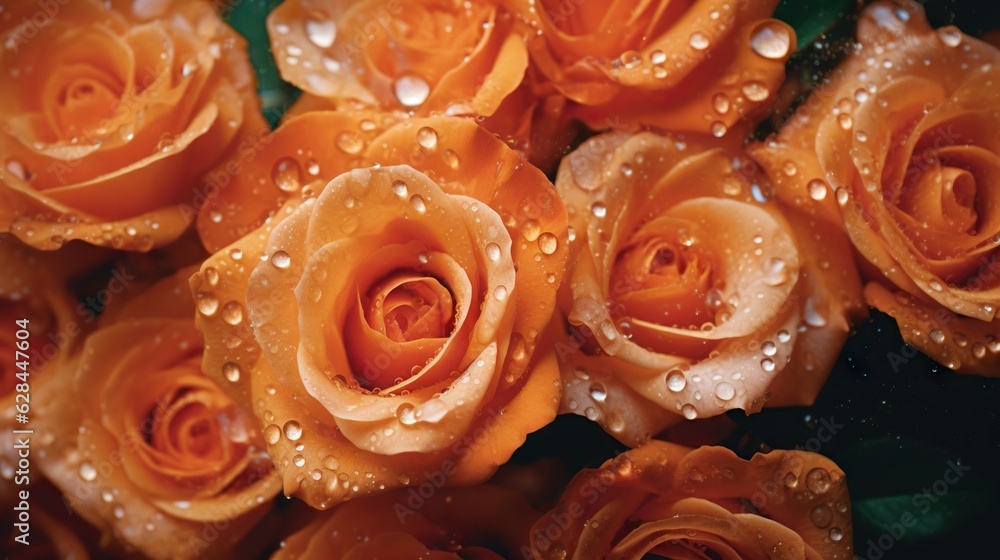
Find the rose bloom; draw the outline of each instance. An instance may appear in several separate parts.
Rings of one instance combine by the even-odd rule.
[[[198,323],[206,338],[205,370],[258,417],[272,459],[283,476],[286,494],[295,494],[314,507],[325,508],[349,498],[431,480],[435,485],[480,483],[509,458],[527,435],[555,418],[561,384],[552,348],[541,347],[566,262],[567,212],[546,176],[469,119],[409,119],[377,136],[355,155],[355,168],[314,189],[299,188],[267,223],[209,258],[190,282],[199,308]],[[299,166],[299,158],[313,158],[319,174],[343,169],[343,153],[327,141],[297,135],[297,123],[315,126],[343,116],[311,112],[285,124],[253,165],[270,176],[273,165]],[[356,131],[320,128],[335,137]],[[252,185],[259,177],[252,173],[239,177]]]
[[[43,265],[55,264],[45,255],[32,250],[13,239],[8,238],[0,241],[0,353],[4,358],[0,365],[0,496],[15,495],[21,484],[15,482],[15,472],[18,468],[18,450],[14,447],[17,436],[11,431],[27,427],[16,421],[19,406],[31,409],[31,393],[48,384],[55,370],[59,368],[73,348],[81,329],[74,311],[74,300],[66,290],[61,278]],[[26,332],[28,337],[18,336],[18,332]]]
[[[90,523],[111,534],[127,548],[154,558],[188,558],[230,550],[267,511],[280,485],[251,417],[240,411],[235,402],[201,372],[202,337],[193,324],[194,306],[185,284],[193,269],[184,269],[122,305],[111,324],[104,324],[87,338],[75,362],[67,365],[33,400],[43,460],[37,466],[61,489],[71,507]]]
[[[799,172],[792,177],[776,172],[779,195],[820,219],[845,228],[861,258],[867,284],[863,293],[869,304],[895,317],[905,341],[955,371],[992,375],[1000,374],[1000,325],[995,315],[1000,302],[1000,143],[995,132],[1000,123],[1000,51],[951,27],[931,30],[918,2],[872,4],[862,15],[858,29],[859,47],[833,72],[776,137],[755,147],[753,154],[769,168],[778,169],[793,160]]]
[[[680,420],[710,417],[738,407],[752,413],[765,406],[809,405],[820,389],[848,335],[852,319],[861,311],[859,282],[848,242],[838,230],[774,202],[761,202],[770,187],[749,159],[709,144],[646,133],[632,135],[617,131],[590,139],[563,160],[555,183],[571,215],[570,273],[559,298],[566,322],[559,325],[564,341],[557,346],[565,384],[562,411],[586,415],[621,441],[634,446]]]
[[[775,450],[744,461],[724,447],[704,447],[693,449],[661,441],[654,441],[606,461],[601,468],[581,470],[564,492],[562,501],[532,527],[532,545],[538,558],[638,560],[648,554],[669,558],[717,558],[723,560],[796,559],[818,560],[853,557],[850,502],[844,473],[829,459],[811,452]]]
[[[379,496],[351,501],[317,517],[313,522],[284,540],[279,551],[272,556],[272,560],[318,560],[330,558],[341,560],[367,560],[375,558],[418,558],[428,560],[458,560],[472,558],[479,560],[501,560],[521,557],[523,551],[530,550],[527,541],[532,524],[541,516],[521,494],[502,487],[487,484],[468,488],[450,488],[420,492],[415,488],[396,490]]]
[[[139,2],[84,0],[50,2],[51,14],[32,2],[15,2],[0,13],[0,39],[6,44],[0,67],[7,86],[0,95],[0,120],[3,124],[0,145],[0,231],[9,231],[26,243],[42,249],[56,249],[71,239],[128,250],[145,250],[171,242],[185,230],[204,196],[199,178],[212,165],[247,141],[247,135],[266,132],[255,90],[255,78],[246,54],[246,42],[220,19],[209,1],[189,0]]]
[[[785,62],[794,50],[796,38],[791,26],[770,18],[778,0],[747,1],[737,0],[684,2],[626,0],[612,3],[577,0],[512,0],[519,17],[536,27],[536,34],[527,43],[532,62],[555,88],[578,105],[570,112],[596,130],[622,124],[650,125],[674,131],[697,132],[722,136],[741,119],[763,112],[783,80]]]
[[[421,117],[439,115],[471,117],[541,165],[552,164],[562,144],[554,138],[567,127],[562,115],[564,99],[533,79],[524,37],[532,31],[496,2],[488,0],[366,0],[361,2],[337,0],[286,0],[268,16],[268,27],[273,52],[282,77],[306,92],[289,112],[293,115],[316,109],[356,109],[365,108],[408,112]]]

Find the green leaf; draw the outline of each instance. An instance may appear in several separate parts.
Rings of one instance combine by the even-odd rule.
[[[271,52],[266,26],[266,18],[268,13],[280,4],[282,0],[244,0],[233,4],[232,8],[223,14],[227,21],[233,28],[247,39],[249,46],[249,58],[256,72],[258,83],[258,89],[262,102],[262,111],[273,128],[286,109],[298,96],[300,90],[282,80]]]
[[[776,10],[774,17],[787,23],[795,29],[798,39],[798,48],[800,49],[814,40],[822,33],[850,14],[854,13],[858,0],[782,0]]]
[[[982,515],[997,498],[996,486],[982,467],[964,460],[950,450],[918,440],[885,437],[861,442],[848,450],[838,462],[848,476],[855,526],[876,533],[903,532],[892,537],[912,541],[943,535]]]

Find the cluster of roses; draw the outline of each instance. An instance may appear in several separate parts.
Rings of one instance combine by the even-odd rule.
[[[0,136],[0,267],[0,348],[14,347],[13,321],[31,319],[34,462],[47,479],[38,492],[63,502],[105,536],[104,549],[165,558],[254,554],[282,537],[278,558],[639,558],[650,552],[670,558],[850,558],[853,542],[844,473],[822,455],[780,450],[743,460],[722,447],[692,448],[650,439],[675,425],[744,410],[812,403],[866,303],[895,317],[907,342],[959,373],[1000,374],[1000,202],[1000,51],[951,27],[933,30],[914,1],[876,2],[859,16],[856,46],[769,139],[746,143],[755,126],[799,94],[783,72],[797,40],[791,27],[771,17],[777,0],[617,1],[565,0],[287,0],[267,17],[272,50],[282,76],[305,92],[272,133],[262,119],[246,45],[207,0],[78,0],[5,6],[0,12],[3,132]],[[578,476],[549,504],[509,476],[490,479],[532,432],[550,423],[559,412],[585,415],[632,450]],[[52,512],[34,517],[59,555],[82,557],[92,545]],[[11,353],[4,350],[2,438],[15,426]],[[83,305],[80,278],[107,278],[110,261],[133,267]],[[13,497],[11,444],[0,453],[2,502]],[[279,491],[312,507],[275,506]]]

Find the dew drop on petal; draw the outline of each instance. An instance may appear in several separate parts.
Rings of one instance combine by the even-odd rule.
[[[493,293],[495,299],[499,301],[503,301],[507,298],[508,292],[507,288],[501,285],[496,287]]]
[[[696,50],[704,50],[708,48],[710,44],[709,40],[703,33],[699,32],[695,32],[690,36],[689,41],[689,45]]]
[[[426,210],[426,204],[422,196],[418,194],[414,194],[410,199],[410,203],[417,212],[423,214]]]
[[[826,469],[818,467],[811,470],[807,473],[806,482],[809,491],[818,495],[824,494],[830,489],[832,482],[829,472]]]
[[[826,182],[821,179],[813,179],[807,185],[807,187],[810,198],[817,201],[823,200],[827,194],[827,187]]]
[[[417,107],[424,103],[428,97],[430,92],[430,88],[427,82],[418,76],[412,75],[407,75],[397,79],[394,85],[394,92],[397,99],[404,107]]]
[[[556,252],[558,245],[558,239],[552,232],[543,232],[538,238],[538,245],[539,249],[543,254],[550,255]]]
[[[731,384],[724,382],[718,384],[715,388],[715,395],[720,399],[724,401],[728,401],[732,399],[735,395],[735,388]]]
[[[682,414],[686,419],[690,420],[694,420],[697,416],[697,411],[695,407],[690,404],[685,404],[682,408]]]
[[[406,197],[408,193],[408,188],[405,182],[399,180],[395,180],[391,186],[393,193],[400,197]]]
[[[81,478],[85,481],[92,481],[96,479],[98,473],[96,469],[92,463],[88,461],[83,461],[79,466],[79,474]]]
[[[437,132],[433,128],[427,127],[421,127],[417,132],[417,142],[424,148],[431,150],[436,148],[438,140]]]
[[[223,375],[228,381],[233,382],[238,382],[240,378],[241,372],[240,368],[236,363],[232,362],[226,362],[222,367],[222,371]]]
[[[323,48],[328,48],[335,42],[336,36],[336,26],[332,19],[326,18],[313,18],[311,17],[306,20],[305,26],[307,36],[312,43],[318,47]]]
[[[605,402],[607,395],[607,391],[603,384],[596,382],[590,385],[589,390],[591,397],[597,402]]]
[[[747,99],[754,102],[760,102],[765,100],[771,95],[766,85],[759,81],[751,81],[744,84],[741,89],[742,92]]]
[[[287,269],[291,263],[291,259],[289,254],[282,250],[280,250],[273,253],[270,259],[271,264],[276,268],[281,269]]]
[[[364,148],[364,140],[359,133],[352,131],[342,131],[337,138],[336,144],[339,149],[345,153],[352,155],[358,154]]]
[[[952,47],[956,47],[960,45],[962,41],[962,34],[955,26],[947,26],[938,29],[938,33],[941,40],[946,46]]]
[[[398,420],[404,425],[413,425],[416,421],[414,404],[404,402],[397,407],[395,414]]]
[[[591,210],[593,215],[598,218],[602,218],[606,216],[607,211],[606,207],[603,203],[597,202],[592,205]]]
[[[300,168],[298,163],[294,158],[285,157],[276,162],[272,171],[272,181],[282,190],[288,192],[293,192],[298,190],[301,186],[300,179]]]
[[[686,379],[683,373],[679,370],[672,370],[667,375],[666,380],[666,384],[669,390],[673,392],[679,392],[685,388],[686,384]]]
[[[277,444],[280,439],[281,435],[281,429],[277,425],[271,424],[264,428],[263,434],[266,442],[271,445]]]
[[[291,441],[296,441],[301,438],[302,434],[302,429],[299,423],[294,420],[290,420],[284,424],[283,431],[286,438]]]
[[[711,134],[717,138],[722,138],[728,131],[728,127],[722,121],[717,121],[711,124]]]
[[[832,522],[833,514],[831,508],[823,504],[820,504],[813,508],[810,513],[810,519],[815,526],[819,528],[825,528]]]
[[[765,22],[761,24],[752,32],[750,40],[752,50],[762,57],[770,59],[780,59],[785,57],[788,53],[791,47],[791,38],[786,28],[775,22]]]
[[[491,242],[486,245],[485,250],[487,256],[490,260],[495,262],[499,260],[501,256],[501,249],[499,245],[495,243]]]

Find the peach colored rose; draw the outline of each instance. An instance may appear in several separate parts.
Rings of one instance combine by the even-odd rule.
[[[281,485],[251,419],[200,370],[203,341],[193,322],[194,306],[184,282],[195,269],[183,269],[127,303],[110,324],[106,324],[85,339],[83,350],[36,398],[41,450],[45,459],[37,466],[60,488],[73,509],[92,524],[109,533],[127,548],[154,558],[191,558],[202,555],[217,557],[228,553],[267,511]]]
[[[1000,121],[1000,51],[951,27],[931,30],[918,2],[875,3],[863,12],[858,29],[859,47],[833,73],[774,138],[753,148],[754,156],[774,170],[793,160],[799,172],[792,177],[776,172],[779,195],[809,213],[845,229],[861,258],[866,279],[865,297],[869,304],[895,317],[905,341],[956,371],[992,375],[1000,374],[1000,325],[996,312],[1000,302],[1000,144],[995,133]]]
[[[476,119],[510,145],[543,164],[552,164],[560,146],[555,133],[567,124],[562,118],[563,99],[532,79],[524,36],[532,31],[494,0],[367,0],[359,2],[340,0],[286,0],[267,17],[272,49],[282,77],[306,92],[289,114],[321,109],[359,110],[364,108],[408,112],[417,116],[464,116]]]
[[[722,136],[741,120],[762,113],[783,81],[785,62],[794,50],[796,38],[792,27],[770,17],[778,0],[746,1],[742,0],[675,2],[669,0],[596,2],[580,0],[509,0],[518,15],[538,30],[527,43],[531,59],[553,86],[578,105],[568,111],[595,129],[607,129],[619,124],[650,125],[674,131],[695,132]]]
[[[247,58],[245,41],[221,20],[208,0],[157,0],[141,2],[82,0],[48,2],[52,13],[44,12],[36,2],[16,2],[0,13],[0,38],[6,46],[0,64],[7,86],[0,95],[0,154],[0,231],[9,231],[26,243],[42,249],[55,249],[72,239],[128,250],[146,250],[175,240],[192,221],[192,209],[200,200],[200,176],[252,132],[266,131],[256,94],[254,75]]]
[[[4,358],[0,365],[0,495],[13,494],[17,488],[14,481],[19,459],[15,446],[14,429],[33,428],[18,423],[15,417],[19,412],[18,407],[24,407],[25,414],[31,419],[31,394],[46,385],[74,347],[82,328],[74,311],[74,300],[66,290],[60,274],[53,273],[51,260],[11,238],[0,239],[0,353]]]
[[[304,528],[287,538],[272,560],[316,560],[330,558],[341,560],[397,559],[448,560],[474,559],[481,560],[498,560],[519,558],[528,547],[528,536],[532,525],[540,516],[522,495],[502,487],[486,484],[469,488],[442,489],[432,494],[418,492],[416,488],[396,490],[379,496],[350,501],[321,516]]]
[[[205,370],[257,416],[271,455],[284,480],[285,490],[322,509],[352,497],[430,480],[457,485],[484,481],[532,432],[554,419],[560,387],[555,359],[541,337],[551,317],[566,261],[566,209],[543,174],[469,119],[412,119],[382,133],[356,154],[357,168],[320,185],[303,201],[298,191],[265,225],[215,254],[190,281],[199,309],[198,323],[206,338]],[[315,157],[322,174],[333,168],[330,143],[284,135],[297,123],[317,123],[343,116],[312,112],[286,124],[259,159],[263,162]],[[336,127],[324,129],[332,136],[341,134]]]
[[[537,558],[638,560],[648,554],[666,558],[715,558],[723,560],[785,559],[819,560],[852,557],[852,530],[849,498],[844,473],[824,456],[802,451],[773,451],[744,461],[723,447],[689,448],[657,440],[606,461],[601,468],[584,470],[573,479],[556,508],[540,519],[532,529],[532,545]]]
[[[851,320],[860,309],[860,287],[849,244],[837,230],[764,198],[770,187],[749,159],[715,146],[648,133],[610,133],[590,139],[563,160],[555,183],[571,215],[570,271],[560,297],[566,322],[556,327],[569,334],[558,347],[565,387],[562,409],[596,420],[618,439],[634,446],[679,420],[714,416],[735,408],[755,412],[763,406],[809,405],[818,393],[849,332]]]

